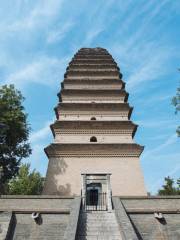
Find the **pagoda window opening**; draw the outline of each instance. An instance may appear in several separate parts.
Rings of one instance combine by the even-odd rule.
[[[91,120],[96,120],[96,118],[95,117],[91,117]]]
[[[93,135],[90,139],[90,142],[97,142],[97,138],[94,136]]]

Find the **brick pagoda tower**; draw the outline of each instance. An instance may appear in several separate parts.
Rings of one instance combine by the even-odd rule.
[[[57,120],[51,125],[51,129],[54,136],[54,142],[44,149],[50,161],[49,162],[44,190],[44,194],[55,194],[67,196],[85,194],[94,192],[111,194],[111,189],[113,195],[142,195],[146,195],[143,176],[140,166],[139,158],[144,148],[137,144],[133,140],[137,127],[130,119],[133,108],[128,105],[128,94],[125,90],[125,84],[122,80],[122,76],[116,63],[110,54],[104,48],[81,48],[75,55],[67,68],[59,95],[59,103],[55,109]]]

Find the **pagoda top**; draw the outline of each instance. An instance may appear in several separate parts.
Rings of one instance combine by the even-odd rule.
[[[80,51],[97,51],[95,52],[102,51],[106,51],[106,52],[108,51],[104,48],[98,47],[94,47],[96,48],[81,48],[77,51],[79,52]]]
[[[110,56],[111,56],[107,50],[103,48],[97,47],[95,48],[83,48],[79,49],[75,55],[77,56],[79,55],[90,54],[94,54],[99,55],[99,54],[103,56],[103,55]]]

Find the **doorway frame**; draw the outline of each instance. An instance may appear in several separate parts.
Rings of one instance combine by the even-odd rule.
[[[85,211],[87,208],[86,204],[87,188],[87,181],[90,180],[92,184],[95,180],[97,184],[97,178],[93,180],[93,178],[91,179],[89,178],[94,176],[97,177],[99,176],[101,181],[104,180],[106,181],[106,192],[104,193],[101,192],[101,194],[105,194],[106,198],[106,206],[105,210],[110,211],[112,211],[112,193],[111,189],[110,180],[111,173],[83,173],[81,174],[82,178],[82,192],[81,190],[82,198],[82,206]],[[98,208],[97,209],[98,211]]]

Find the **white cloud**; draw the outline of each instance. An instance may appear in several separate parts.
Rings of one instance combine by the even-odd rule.
[[[14,22],[8,26],[7,25],[7,30],[12,31],[19,31],[36,28],[42,25],[46,26],[45,22],[46,23],[48,23],[51,19],[52,21],[60,11],[60,9],[64,0],[50,0],[52,1],[44,0],[39,0],[41,1],[37,1],[35,6],[30,10],[29,14]]]
[[[36,168],[39,171],[44,175],[46,174],[48,160],[44,152],[44,148],[51,142],[52,138],[52,134],[50,128],[50,123],[51,125],[54,121],[54,119],[45,122],[43,127],[40,129],[31,133],[29,139],[32,150],[32,154],[30,155],[29,159],[24,159],[23,162],[29,162],[31,163],[31,167],[32,169]]]
[[[31,135],[30,133],[30,137],[29,139],[32,144],[37,143],[35,142],[41,141],[47,137],[47,136],[51,134],[50,129],[50,123],[51,125],[53,121],[47,121],[44,126],[44,127],[40,129],[35,132],[34,131]]]
[[[158,45],[157,42],[142,42],[141,39],[138,39],[138,43],[134,42],[130,48],[128,43],[123,44],[125,45],[120,46],[116,45],[116,51],[115,48],[112,49],[113,53],[119,61],[123,67],[128,73],[128,77],[126,81],[128,90],[132,91],[140,91],[142,86],[143,88],[145,83],[146,84],[153,80],[158,79],[162,76],[168,73],[169,69],[167,66],[167,63],[176,53],[175,49],[171,47],[166,47]],[[140,37],[146,39],[146,36],[142,35]]]
[[[180,172],[180,163],[175,166],[173,166],[173,168],[168,172],[167,176],[173,176],[177,173]],[[178,160],[180,157],[180,156],[178,156]]]
[[[127,86],[128,90],[133,91],[140,91],[142,86],[144,87],[144,84],[148,83],[153,80],[157,79],[166,74],[169,70],[167,66],[167,62],[175,56],[176,50],[165,42],[165,38],[164,40],[163,37],[159,36],[157,41],[157,34],[159,34],[161,27],[166,25],[169,20],[169,17],[165,17],[165,13],[163,9],[168,1],[162,1],[160,4],[155,1],[151,1],[143,4],[141,2],[133,4],[133,9],[129,13],[128,17],[124,20],[123,20],[120,28],[116,33],[116,39],[112,46],[109,46],[112,52],[112,54],[117,60],[121,64],[120,67],[122,67],[127,74]],[[159,24],[156,23],[156,27],[154,27],[154,19],[158,16],[159,20]],[[137,19],[142,17],[142,20]]]
[[[148,159],[148,156],[153,156],[164,149],[168,148],[167,147],[172,145],[176,143],[177,141],[178,143],[178,138],[176,133],[173,134],[167,138],[165,140],[163,143],[153,149],[150,150],[145,152],[143,156],[144,159]]]
[[[149,189],[152,193],[156,193],[158,188],[159,190],[164,183],[164,177],[170,176],[170,177],[174,178],[179,177],[180,167],[180,163],[177,163],[177,159],[180,159],[180,154],[176,153],[172,153],[174,154],[158,155],[153,157],[153,158],[157,163],[157,161],[162,164],[162,161],[164,165],[167,165],[167,161],[169,161],[170,160],[172,164],[167,167],[162,171],[158,171],[158,176],[154,177],[154,181],[152,181],[149,187]],[[157,166],[156,168],[153,170],[157,170]]]
[[[51,125],[54,121],[54,119],[53,119],[50,121],[45,122],[44,126],[40,129],[31,133],[29,139],[31,146],[32,150],[32,154],[30,155],[29,159],[24,159],[23,162],[29,162],[31,163],[31,167],[32,169],[36,168],[39,172],[40,171],[44,176],[47,169],[47,163],[48,161],[46,156],[44,152],[44,148],[48,145],[51,140],[50,139],[52,138],[52,134],[50,128],[50,123]]]
[[[137,70],[133,72],[127,80],[127,84],[129,89],[131,89],[135,87],[143,82],[152,80],[160,76],[157,76],[160,71],[160,67],[158,63],[160,63],[160,57],[156,55],[156,56],[153,57],[147,62],[142,66],[136,69]]]
[[[176,128],[177,121],[175,120],[173,120],[159,119],[155,117],[152,119],[146,119],[138,121],[135,122],[140,126],[143,126],[145,128],[156,128],[161,129],[159,128],[163,129],[172,128]]]
[[[109,0],[101,4],[99,4],[95,5],[95,9],[87,16],[88,24],[87,22],[86,32],[82,41],[82,46],[88,47],[89,46],[94,42],[94,40],[102,34],[103,34],[107,27],[107,25],[109,22],[109,21],[107,22],[107,20],[110,8],[115,4],[115,0]]]
[[[56,42],[59,41],[57,42],[61,41],[74,25],[75,23],[71,21],[67,22],[65,24],[63,23],[62,22],[61,26],[56,27],[56,29],[49,32],[48,31],[47,39],[47,43],[51,44]]]
[[[164,11],[162,11],[162,10],[164,6],[167,2],[168,0],[161,1],[161,3],[156,1],[157,0],[150,0],[152,1],[147,1],[144,3],[140,2],[130,2],[133,3],[132,7],[129,3],[127,11],[131,8],[131,12],[128,12],[128,18],[127,16],[127,12],[125,12],[124,18],[119,29],[118,33],[120,37],[122,37],[127,33],[130,28],[131,30],[131,34],[129,38],[126,38],[126,42],[127,50],[138,45],[148,41],[145,40],[150,36],[148,35],[153,34],[154,29],[152,29],[152,22],[155,16],[162,16],[164,15]],[[167,18],[162,17],[162,18],[161,24],[160,24],[155,28],[158,29],[160,25],[165,23],[167,20]],[[136,28],[133,27],[136,22],[139,17],[141,20]],[[144,35],[144,38],[141,37]]]
[[[37,143],[32,145],[32,153],[29,158],[30,159],[24,159],[23,161],[24,163],[29,162],[31,164],[31,168],[32,170],[35,169],[40,172],[43,176],[45,176],[47,169],[48,164],[48,160],[44,152],[44,148],[49,144],[45,144]]]
[[[104,27],[100,27],[99,29],[99,27],[95,27],[88,31],[85,39],[83,43],[83,46],[88,46],[93,42],[95,38],[99,36],[104,30]]]
[[[146,98],[146,101],[144,101],[144,98],[140,99],[137,100],[136,104],[140,104],[142,106],[146,106],[144,107],[150,106],[156,104],[158,104],[162,102],[169,101],[167,102],[171,103],[171,100],[174,94],[175,93],[170,94],[166,94],[168,93],[164,91],[164,95],[160,94],[156,95],[158,94],[152,95],[152,94]]]
[[[159,151],[173,144],[178,141],[178,138],[176,133],[172,135],[166,139],[166,141],[151,151],[155,152]]]
[[[166,139],[168,136],[167,132],[166,134],[155,135],[154,137],[154,135],[147,138],[145,138],[152,142],[153,140],[153,142],[157,141],[161,141]]]
[[[53,84],[58,82],[62,76],[62,74],[65,70],[65,65],[66,67],[68,57],[65,57],[61,59],[46,57],[48,56],[44,56],[36,60],[13,72],[8,75],[5,81],[6,84],[14,83],[18,88],[22,88],[30,83],[37,83],[49,86],[53,86]]]

